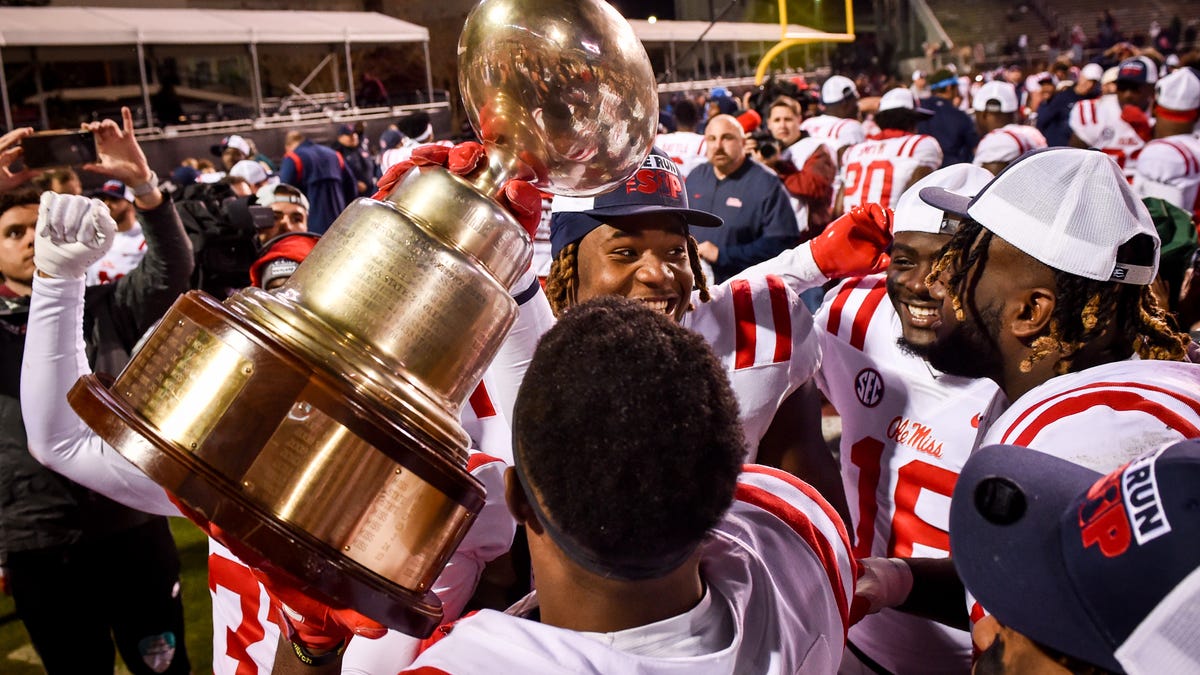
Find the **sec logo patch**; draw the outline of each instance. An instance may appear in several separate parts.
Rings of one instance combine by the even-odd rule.
[[[875,370],[871,368],[863,368],[855,377],[855,392],[858,399],[863,405],[869,408],[873,408],[881,402],[884,392],[884,384],[882,376]]]

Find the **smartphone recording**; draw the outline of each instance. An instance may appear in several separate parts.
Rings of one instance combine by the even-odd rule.
[[[55,130],[55,131],[39,132],[22,140],[20,145],[23,149],[22,160],[27,168],[36,169],[67,166],[77,167],[97,161],[97,152],[92,131]]]

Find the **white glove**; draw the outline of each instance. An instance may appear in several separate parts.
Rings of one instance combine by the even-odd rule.
[[[896,558],[869,557],[858,560],[860,571],[855,588],[855,604],[860,605],[863,614],[873,614],[884,608],[894,607],[901,604],[908,598],[913,586],[913,577],[911,569],[903,560]]]
[[[116,225],[107,206],[98,199],[74,195],[49,192],[42,193],[36,230],[34,259],[37,270],[49,276],[61,278],[83,278],[87,269],[110,249],[115,239]]]

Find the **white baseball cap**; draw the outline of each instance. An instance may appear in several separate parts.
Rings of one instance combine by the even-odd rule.
[[[878,112],[895,109],[904,109],[911,110],[920,114],[928,116],[932,116],[933,112],[920,106],[918,101],[910,90],[906,88],[900,87],[887,91],[880,99]]]
[[[923,201],[920,197],[921,190],[927,187],[937,187],[970,199],[994,178],[993,174],[979,166],[967,163],[959,163],[934,171],[903,192],[895,209],[893,221],[893,232],[918,232],[923,233],[953,235],[962,219],[956,215],[948,218],[946,212]]]
[[[1102,66],[1096,63],[1089,63],[1084,65],[1080,71],[1080,78],[1084,80],[1089,80],[1095,82],[1099,82],[1103,77],[1105,72]]]
[[[229,176],[237,176],[243,178],[254,186],[267,180],[268,174],[265,168],[258,162],[254,160],[241,160],[232,167],[229,172]]]
[[[270,183],[259,189],[256,194],[256,201],[258,205],[264,206],[268,206],[274,203],[290,203],[297,204],[304,208],[306,211],[310,210],[309,202],[303,192],[292,186],[288,186],[295,190],[298,194],[292,194],[286,191],[277,193],[277,188],[286,184],[274,183]]]
[[[1056,147],[1028,153],[1009,165],[972,199],[937,186],[920,190],[920,199],[947,212],[970,218],[1022,251],[1054,269],[1090,279],[1144,285],[1152,283],[1157,273],[1160,240],[1148,211],[1134,193],[1112,157],[1094,150]]]
[[[975,94],[973,101],[973,109],[978,112],[989,112],[1013,113],[1018,110],[1019,104],[1015,88],[1012,84],[1002,80],[992,80],[980,87]]]
[[[1172,113],[1190,113],[1200,108],[1200,80],[1189,67],[1175,71],[1158,81],[1155,88],[1155,116],[1173,120]],[[1177,117],[1188,118],[1177,121],[1189,121],[1194,119],[1194,115],[1183,115]],[[1166,114],[1162,114],[1165,108]]]
[[[855,83],[848,78],[840,75],[833,75],[824,82],[821,89],[821,101],[825,104],[832,104],[840,102],[849,97],[858,98],[858,92]]]
[[[1118,68],[1114,66],[1104,70],[1101,79],[1101,83],[1104,84],[1115,83],[1118,75]]]

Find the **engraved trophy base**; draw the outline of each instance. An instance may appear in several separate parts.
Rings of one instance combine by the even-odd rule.
[[[227,307],[201,292],[183,295],[162,319],[171,330],[156,330],[137,357],[110,388],[94,375],[80,379],[67,398],[82,420],[118,451],[200,516],[221,526],[225,546],[259,556],[307,585],[298,589],[332,606],[349,606],[394,629],[416,636],[427,636],[441,620],[441,603],[429,589],[484,503],[483,486],[465,470],[459,438],[434,421],[420,424],[419,415],[388,416],[354,379],[333,377],[237,310],[237,297]],[[407,408],[424,411],[429,404],[417,400]]]

